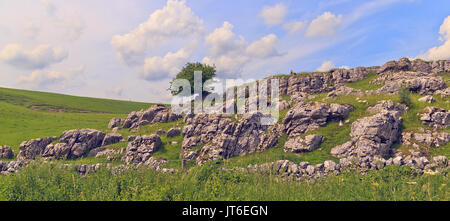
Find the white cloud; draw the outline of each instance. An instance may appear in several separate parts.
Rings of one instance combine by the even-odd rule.
[[[140,58],[146,53],[144,52],[156,47],[168,39],[185,37],[195,34],[199,34],[203,32],[203,21],[195,15],[191,9],[185,5],[185,1],[168,0],[165,7],[152,13],[147,21],[141,24],[129,33],[122,35],[114,35],[111,41],[112,46],[116,49],[118,58],[130,65],[131,65],[141,62]]]
[[[277,36],[273,34],[263,37],[249,45],[246,41],[244,37],[240,36],[239,37],[232,31],[233,25],[228,22],[224,22],[222,27],[216,29],[206,37],[205,42],[210,47],[208,55],[201,60],[208,65],[215,65],[219,76],[223,77],[232,78],[239,77],[244,68],[252,59],[257,58],[263,59],[266,58],[279,55],[276,49]]]
[[[186,47],[181,49],[174,53],[170,52],[163,57],[156,56],[149,58],[145,59],[145,63],[144,64],[142,73],[142,77],[148,80],[157,80],[172,77],[176,75],[180,71],[182,67],[189,59],[193,53],[198,44],[197,42],[193,42]]]
[[[232,30],[234,26],[228,22],[224,22],[222,27],[216,29],[210,34],[205,38],[205,43],[210,46],[209,55],[212,56],[218,56],[228,54],[232,54],[239,53],[247,46],[247,42],[245,40],[242,36],[236,37]]]
[[[292,22],[288,22],[284,24],[283,23],[283,28],[291,34],[302,30],[307,26],[307,23],[304,21],[290,21]]]
[[[287,12],[287,8],[285,5],[281,4],[277,4],[277,5],[269,7],[269,6],[264,7],[260,14],[260,15],[264,20],[265,24],[269,26],[273,26],[281,24],[283,22]]]
[[[326,12],[324,13],[313,20],[306,31],[306,37],[323,37],[330,36],[334,35],[337,31],[342,22],[342,15],[335,15],[330,12]]]
[[[64,60],[68,55],[67,51],[60,48],[53,48],[48,45],[39,45],[34,49],[30,51],[23,49],[21,45],[15,44],[7,44],[0,53],[0,60],[13,66],[18,68],[27,69],[41,69],[55,63],[58,63]]]
[[[244,55],[241,55],[237,56],[231,56],[207,57],[203,58],[203,62],[209,65],[215,65],[218,72],[222,77],[233,78],[238,77],[241,73],[245,65],[250,59],[250,58]]]
[[[430,49],[426,52],[417,57],[426,60],[445,60],[450,59],[450,16],[448,16],[444,21],[440,28],[440,40],[445,42],[440,46],[434,47]]]
[[[276,35],[275,34],[271,34],[264,37],[259,40],[254,42],[249,46],[248,46],[246,50],[247,54],[253,57],[261,58],[265,58],[279,55],[279,54],[276,49],[276,44],[278,40]]]
[[[321,72],[326,72],[330,70],[335,68],[335,66],[333,62],[331,61],[324,61],[322,64],[316,71]]]
[[[38,70],[33,72],[28,76],[20,76],[17,82],[20,86],[33,89],[65,89],[67,85],[67,81],[73,77],[69,74],[64,74],[60,72],[51,70]]]
[[[85,24],[82,18],[78,16],[74,16],[72,17],[67,17],[57,22],[57,26],[58,26],[66,30],[65,36],[66,36],[68,40],[73,41],[79,39],[85,28]]]

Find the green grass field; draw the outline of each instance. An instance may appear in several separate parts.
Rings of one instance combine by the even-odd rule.
[[[152,104],[125,101],[80,97],[51,93],[30,91],[4,88],[0,88],[0,145],[10,145],[16,153],[20,142],[40,137],[55,136],[59,136],[64,130],[80,128],[92,128],[102,130],[106,130],[110,119],[116,117],[125,117],[129,112],[147,108]]]

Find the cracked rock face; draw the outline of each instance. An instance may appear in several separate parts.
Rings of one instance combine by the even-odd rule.
[[[14,154],[11,148],[11,147],[4,145],[6,146],[0,146],[0,159],[12,159],[14,156]]]
[[[19,149],[20,151],[17,157],[17,159],[22,160],[33,160],[37,158],[35,157],[41,156],[41,155],[44,151],[47,145],[48,145],[58,138],[54,137],[46,137],[48,138],[43,138],[33,139],[29,141],[25,141],[20,144]]]
[[[344,119],[354,109],[351,105],[328,104],[317,102],[315,103],[300,103],[291,108],[284,119],[285,132],[290,136],[296,136],[304,133],[310,130],[314,130],[324,125],[330,121],[339,121]]]
[[[139,136],[133,141],[129,143],[126,149],[126,152],[122,160],[128,164],[135,164],[133,165],[145,164],[150,158],[154,152],[158,151],[162,144],[162,141],[158,135],[145,135],[143,136]]]
[[[105,133],[98,130],[92,129],[76,129],[63,132],[58,144],[50,144],[46,146],[42,154],[42,157],[48,159],[76,159],[86,155],[93,149],[101,146],[105,137]]]
[[[394,94],[398,92],[401,87],[407,87],[411,91],[416,92],[420,94],[427,95],[432,95],[436,91],[441,90],[447,88],[443,77],[437,75],[432,73],[420,72],[412,72],[406,71],[404,72],[387,73],[379,75],[372,83],[384,84],[382,85],[384,86],[376,90],[376,93],[381,94],[387,93]]]
[[[284,146],[284,151],[287,152],[292,152],[296,153],[305,152],[310,152],[314,150],[319,147],[323,140],[323,136],[319,135],[309,135],[304,138],[298,137],[292,138],[287,141]]]
[[[431,147],[438,147],[442,146],[446,144],[450,141],[450,133],[444,132],[437,132],[425,131],[425,133],[421,133],[405,132],[402,133],[402,143],[405,145],[416,147],[418,148],[420,146],[417,144],[424,144]]]
[[[186,125],[183,129],[183,142],[182,147],[186,154],[183,154],[190,160],[196,159],[197,164],[202,164],[209,160],[225,159],[235,156],[241,156],[247,154],[265,150],[276,145],[278,140],[276,135],[265,133],[269,126],[261,125],[261,119],[266,116],[260,113],[253,113],[251,114],[244,114],[241,119],[233,119],[231,115],[221,114],[207,114],[187,115],[185,119]],[[204,145],[200,151],[192,152],[192,148],[200,145]]]
[[[112,133],[110,134],[106,134],[104,138],[101,146],[105,146],[117,143],[121,141],[123,137],[122,136],[121,134],[116,134]]]
[[[335,147],[331,151],[332,155],[338,157],[359,156],[357,157],[376,156],[386,157],[391,155],[391,147],[399,138],[400,134],[401,118],[399,112],[395,111],[383,111],[383,112],[373,116],[360,119],[353,123],[350,135],[352,140]]]
[[[379,113],[383,111],[397,111],[401,114],[406,113],[408,109],[408,107],[407,106],[403,104],[395,103],[393,101],[389,100],[387,101],[382,101],[379,103],[373,106],[368,108],[367,111],[370,113]]]
[[[407,58],[403,58],[397,61],[392,61],[388,62],[381,67],[379,68],[378,73],[396,72],[405,71],[423,72],[432,73],[450,72],[450,61],[440,61],[426,62],[420,59],[411,60]]]
[[[447,128],[450,124],[450,112],[447,110],[441,108],[435,107],[426,107],[425,109],[425,113],[422,114],[420,120],[421,120],[423,124],[429,125],[430,127],[441,128]]]
[[[135,129],[141,126],[153,123],[160,122],[164,123],[176,121],[182,117],[181,115],[175,114],[170,110],[170,108],[163,105],[154,105],[148,109],[144,111],[144,110],[137,112],[131,112],[128,116],[122,123],[122,127],[125,128]]]
[[[343,68],[331,70],[332,77],[335,83],[343,83],[359,81],[364,79],[368,76],[369,70],[368,68],[362,67],[356,67],[358,68],[346,69],[341,69]]]
[[[173,128],[169,129],[167,133],[167,137],[171,138],[174,137],[179,136],[181,133],[181,129],[179,128]]]
[[[114,118],[112,119],[111,119],[108,125],[108,128],[111,129],[118,127],[122,125],[122,119],[118,118]]]

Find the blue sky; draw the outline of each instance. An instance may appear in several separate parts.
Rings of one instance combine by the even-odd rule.
[[[378,0],[362,1],[352,0],[316,1],[270,1],[154,0],[150,1],[126,0],[69,1],[65,0],[0,0],[0,86],[46,91],[78,95],[150,102],[167,102],[171,99],[166,89],[170,80],[186,62],[199,61],[216,65],[221,78],[251,78],[256,79],[275,74],[287,74],[290,70],[299,71],[327,70],[331,68],[381,65],[387,61],[403,57],[420,58],[427,60],[450,59],[450,1],[398,0]]]

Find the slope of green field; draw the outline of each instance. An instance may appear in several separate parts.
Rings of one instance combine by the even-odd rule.
[[[19,144],[23,141],[36,138],[50,136],[59,136],[64,130],[80,128],[92,128],[101,130],[105,130],[110,119],[116,117],[125,117],[129,112],[147,108],[152,104],[135,102],[79,97],[52,93],[0,88],[0,145],[10,145],[17,154]]]
[[[0,88],[0,102],[2,102],[37,110],[56,112],[79,112],[83,113],[90,112],[111,113],[116,114],[127,114],[130,112],[146,108],[152,104],[140,102],[124,101],[108,99],[103,99],[66,95],[54,93],[24,90],[4,88]]]

